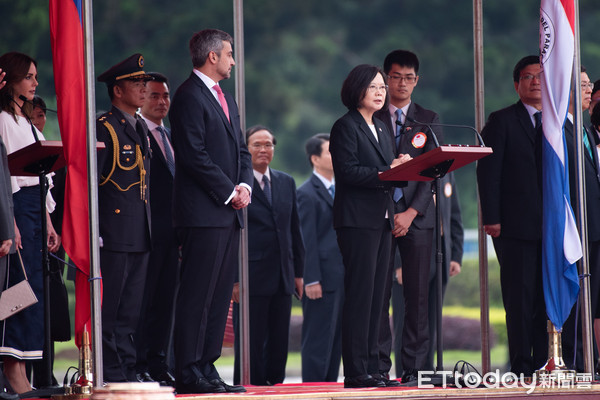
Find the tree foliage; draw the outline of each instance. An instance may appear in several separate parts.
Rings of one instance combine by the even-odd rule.
[[[328,132],[334,121],[345,112],[338,96],[345,75],[356,65],[363,63],[381,65],[384,57],[391,49],[404,48],[417,52],[421,61],[420,80],[414,94],[415,101],[438,112],[443,122],[474,125],[474,100],[472,3],[441,0],[354,0],[334,1],[312,0],[245,0],[244,5],[245,81],[247,125],[264,124],[273,129],[279,141],[273,166],[291,173],[300,181],[310,173],[304,153],[304,140],[318,132]],[[164,72],[170,79],[172,91],[190,74],[191,66],[187,45],[193,32],[206,28],[218,28],[233,33],[233,1],[215,0],[166,2],[159,0],[104,0],[93,2],[95,71],[96,76],[115,63],[136,52],[144,54],[147,70]],[[537,53],[539,9],[539,1],[504,0],[484,3],[485,114],[517,101],[511,76],[513,65],[524,55]],[[0,28],[0,53],[16,50],[30,54],[39,61],[40,93],[51,107],[55,106],[49,33],[47,1],[19,2],[0,0],[3,22]],[[593,80],[599,77],[600,49],[595,29],[600,23],[600,11],[593,0],[580,0],[581,42],[582,60]],[[476,192],[474,165],[457,172],[466,227],[476,227]],[[474,143],[473,132],[447,129],[444,136],[447,143]],[[96,103],[99,111],[109,107],[105,86],[96,85]],[[58,136],[55,120],[51,117],[49,136]],[[223,85],[233,92],[235,81],[231,79]]]

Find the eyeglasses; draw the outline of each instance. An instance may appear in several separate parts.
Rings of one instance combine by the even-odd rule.
[[[388,87],[388,85],[377,86],[375,85],[371,85],[367,88],[370,93],[375,93],[380,91],[385,92],[387,91]]]
[[[586,89],[592,89],[594,88],[594,84],[591,82],[581,82],[581,88],[585,90]]]
[[[542,79],[541,78],[541,74],[525,74],[521,76],[520,75],[520,80],[524,80],[529,81],[534,79],[535,78],[538,80]]]
[[[270,143],[264,144],[255,143],[251,145],[252,148],[258,150],[264,149],[267,150],[271,150],[274,148],[274,144]]]
[[[418,78],[414,75],[404,75],[406,76],[398,75],[389,75],[388,78],[391,81],[397,81],[401,82],[403,81],[407,83],[415,83],[417,79]]]

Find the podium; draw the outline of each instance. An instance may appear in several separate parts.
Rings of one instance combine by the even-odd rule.
[[[380,180],[393,181],[429,181],[442,177],[447,173],[453,171],[484,157],[492,153],[492,148],[488,147],[461,145],[444,145],[436,148],[392,169],[382,172],[379,176]]]
[[[20,398],[34,398],[49,397],[56,394],[64,394],[64,387],[52,387],[52,366],[50,351],[52,345],[50,321],[50,295],[49,291],[50,281],[50,271],[47,241],[46,198],[48,187],[47,174],[61,168],[66,165],[61,141],[37,141],[32,144],[8,155],[8,163],[11,176],[38,176],[40,184],[40,195],[42,250],[43,286],[44,310],[44,343],[43,358],[47,374],[41,378],[46,386],[37,390],[21,394]]]
[[[382,172],[379,176],[380,180],[391,181],[435,181],[434,188],[434,193],[441,193],[440,180],[446,174],[489,155],[493,152],[491,147],[462,145],[446,145],[438,147],[392,169]],[[431,383],[440,386],[446,377],[439,374],[443,370],[442,322],[442,294],[443,290],[442,275],[442,258],[443,260],[441,237],[441,216],[438,202],[436,202],[435,210],[436,216],[435,232],[436,242],[436,285],[437,293],[436,316],[437,357],[436,374],[430,377]]]

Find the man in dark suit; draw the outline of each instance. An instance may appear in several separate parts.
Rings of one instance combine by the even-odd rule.
[[[295,183],[292,177],[282,172],[268,167],[273,158],[276,141],[271,132],[263,126],[256,126],[249,129],[246,134],[248,148],[251,154],[254,177],[254,186],[253,200],[248,209],[249,307],[250,351],[250,380],[252,385],[272,385],[284,382],[287,357],[292,295],[302,298],[303,288],[304,248],[298,215]],[[235,382],[239,380],[239,338],[236,337]],[[233,296],[235,303],[239,302],[239,284],[235,283]],[[238,313],[235,306],[234,321]]]
[[[99,215],[99,228],[101,240],[100,257],[103,282],[103,300],[102,309],[104,378],[107,382],[136,381],[136,351],[133,339],[137,326],[145,282],[148,256],[150,248],[150,213],[148,191],[150,154],[146,124],[136,112],[144,103],[146,90],[144,81],[149,78],[142,69],[144,64],[142,54],[135,54],[101,74],[97,79],[107,85],[113,108],[97,120],[97,140],[105,144],[106,148],[98,152],[99,189],[98,193]]]
[[[306,142],[306,152],[313,171],[309,179],[298,188],[298,205],[300,220],[306,251],[306,257],[304,269],[305,293],[302,301],[303,309],[302,342],[302,382],[334,382],[338,379],[341,357],[341,326],[343,294],[344,268],[333,225],[333,201],[335,190],[333,167],[329,150],[329,134],[316,134]]]
[[[594,133],[583,126],[583,155],[585,190],[585,198],[587,222],[588,258],[591,307],[591,317],[598,316],[598,304],[600,293],[600,206],[600,170],[598,153],[596,148],[597,140]],[[580,309],[575,305],[564,325],[562,334],[563,360],[568,367],[582,373],[584,369],[581,323],[581,317],[576,327],[575,323]],[[577,198],[577,172],[574,153],[575,142],[573,120],[575,102],[572,97],[569,106],[569,112],[565,126],[565,139],[567,146],[571,202],[573,208],[577,209],[578,205]],[[581,68],[581,103],[583,113],[590,108],[593,86],[584,67]],[[575,342],[578,346],[575,352]]]
[[[231,95],[221,90],[218,82],[229,77],[234,63],[231,36],[223,31],[209,29],[195,33],[190,42],[190,51],[194,68],[190,76],[177,90],[174,96],[169,117],[172,130],[172,141],[175,154],[176,172],[174,183],[173,218],[182,250],[180,285],[176,303],[174,341],[175,345],[175,367],[176,389],[179,394],[190,393],[234,392],[246,391],[243,387],[226,385],[221,379],[214,365],[220,354],[238,261],[239,232],[243,225],[241,209],[249,205],[252,181],[251,157],[244,142],[237,105]]]
[[[152,152],[150,181],[152,248],[149,258],[146,283],[140,321],[136,336],[137,354],[137,372],[141,381],[157,381],[173,387],[176,383],[170,372],[171,365],[166,364],[171,347],[171,333],[173,322],[173,311],[178,273],[178,247],[172,221],[172,196],[175,167],[173,151],[170,138],[172,132],[164,126],[163,120],[167,115],[170,104],[169,84],[166,76],[155,72],[147,74],[153,79],[146,83],[147,95],[141,110],[141,114],[149,129],[150,148]]]
[[[461,272],[461,268],[463,252],[464,232],[462,223],[459,199],[453,171],[441,178],[441,187],[442,191],[439,202],[440,212],[442,219],[442,251],[443,261],[442,270],[443,296],[449,277],[455,276]],[[402,334],[404,323],[404,298],[402,280],[402,270],[401,265],[397,263],[396,274],[392,288],[393,326],[396,376],[403,376],[403,367],[401,362],[402,340]],[[428,313],[429,321],[430,346],[425,370],[433,370],[436,347],[437,287],[437,266],[435,257],[436,237],[434,232],[432,251],[429,285]]]
[[[394,192],[395,209],[394,222],[394,232],[401,259],[404,288],[405,308],[404,327],[402,337],[402,363],[404,370],[402,384],[417,385],[418,371],[425,369],[430,344],[428,314],[429,273],[435,215],[431,182],[420,182],[412,181],[405,187]],[[419,121],[425,123],[439,123],[438,114],[412,102],[411,95],[418,82],[419,61],[414,53],[404,50],[395,50],[388,54],[384,62],[384,70],[389,78],[390,105],[376,114],[388,127],[390,133],[394,132],[395,149],[396,155],[407,154],[414,158],[434,148],[435,144],[428,127],[411,121]],[[391,337],[388,314],[393,272],[391,262],[386,286],[380,343],[380,372],[384,375],[388,375],[390,368]],[[397,237],[399,231],[409,231],[406,235]]]
[[[517,63],[513,72],[514,87],[521,100],[507,108],[491,113],[482,132],[485,143],[493,149],[493,154],[480,160],[477,167],[477,173],[484,231],[492,237],[500,266],[500,273],[503,302],[505,307],[511,369],[513,373],[530,376],[547,361],[546,315],[542,284],[541,246],[542,208],[541,159],[541,113],[540,68],[538,56],[526,56]]]

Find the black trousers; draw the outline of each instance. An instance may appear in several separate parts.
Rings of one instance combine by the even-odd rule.
[[[345,293],[342,322],[342,354],[345,377],[350,378],[360,377],[379,373],[379,334],[381,315],[383,306],[385,281],[389,278],[389,260],[391,252],[392,238],[388,220],[382,219],[380,229],[341,228],[336,230],[338,244],[342,254],[345,271],[344,289]]]
[[[137,353],[137,369],[139,373],[148,372],[155,377],[166,371],[170,371],[173,366],[167,364],[167,356],[170,352],[171,336],[174,320],[174,310],[176,290],[179,274],[179,255],[178,246],[174,237],[159,243],[153,243],[153,248],[149,255],[148,269],[140,320],[136,337]]]
[[[103,287],[102,318],[103,366],[105,382],[136,381],[136,349],[134,336],[137,328],[146,278],[148,252],[116,252],[100,248],[100,257]]]
[[[511,372],[530,376],[547,361],[548,340],[547,335],[547,318],[543,291],[541,259],[541,240],[524,240],[509,238],[500,237],[492,239],[500,266],[500,273],[503,301],[506,313],[506,320],[511,368]]]
[[[213,363],[220,357],[227,317],[238,262],[239,228],[234,225],[224,228],[179,228],[178,233],[182,249],[180,284],[176,305],[174,336],[175,356],[175,378],[179,384],[192,384],[199,378],[214,379],[220,377]]]
[[[302,299],[303,310],[302,343],[301,355],[302,359],[302,382],[336,382],[338,378],[341,359],[341,331],[342,307],[344,299],[343,288],[339,286],[338,290],[327,291],[323,290],[323,297],[318,299],[310,299],[305,295]]]
[[[402,336],[402,365],[404,369],[422,370],[426,367],[430,343],[428,310],[429,306],[429,284],[433,229],[418,229],[413,226],[405,236],[396,239],[400,254],[402,265],[402,274],[405,309],[404,324]]]

